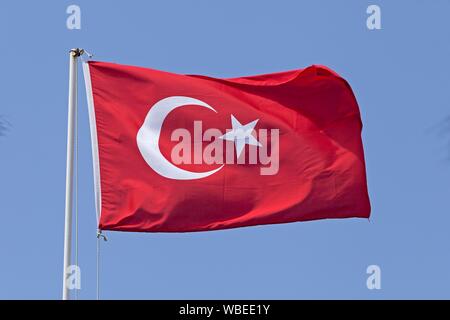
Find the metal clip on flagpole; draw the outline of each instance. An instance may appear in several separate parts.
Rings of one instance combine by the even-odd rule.
[[[66,185],[65,208],[65,223],[64,246],[64,259],[63,282],[63,300],[69,300],[69,290],[67,280],[70,265],[71,265],[72,216],[73,196],[73,164],[74,144],[75,114],[77,106],[77,59],[84,53],[83,49],[76,48],[70,50],[69,77],[68,113],[67,149],[66,168]]]
[[[102,230],[98,229],[97,234],[97,239],[101,239],[100,238],[104,240],[105,242],[109,240],[107,238],[102,232]]]

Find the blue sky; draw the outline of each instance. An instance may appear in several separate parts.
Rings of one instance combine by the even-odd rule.
[[[0,299],[60,299],[62,283],[68,68],[68,49],[81,46],[95,55],[95,59],[149,67],[173,72],[228,77],[266,73],[300,68],[313,64],[324,64],[334,69],[349,81],[358,99],[364,124],[363,134],[372,211],[372,219],[327,220],[189,234],[159,234],[107,233],[109,242],[102,244],[101,297],[107,299],[217,299],[237,298],[241,299],[360,298],[450,298],[450,209],[449,201],[450,181],[449,138],[450,30],[448,26],[449,1],[443,1],[280,1],[48,1],[44,3],[20,1],[0,1],[0,86],[0,116],[11,125],[0,137]],[[82,287],[78,297],[85,299],[95,298],[96,229],[89,129],[86,102],[80,67],[79,118],[79,261],[82,272]],[[382,290],[368,290],[366,286],[366,267],[372,264],[379,265],[382,272]],[[80,5],[82,17],[81,30],[67,30],[65,9],[71,4]],[[366,26],[366,9],[372,3],[381,7],[382,29],[370,31]]]

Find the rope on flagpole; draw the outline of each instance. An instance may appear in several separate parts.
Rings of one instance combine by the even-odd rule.
[[[101,253],[101,247],[100,243],[102,238],[105,242],[107,241],[107,237],[103,234],[101,229],[97,229],[97,233],[96,238],[97,236],[96,253],[96,299],[99,300],[100,298],[100,273]],[[80,56],[83,61],[87,61],[84,58],[84,54],[86,54],[88,58],[88,60],[92,58],[93,54],[90,53],[83,49],[75,49],[77,50],[77,54]],[[78,219],[78,213],[76,210],[76,219]],[[78,161],[77,163],[77,174],[78,172]],[[77,145],[76,145],[78,148],[78,138],[77,141]],[[78,185],[77,179],[76,181],[76,185]],[[77,230],[76,236],[78,236],[78,232]],[[78,149],[77,151],[77,158],[78,156]],[[78,126],[77,128],[77,133],[78,131]],[[75,178],[78,179],[78,176]],[[78,224],[75,225],[78,227]]]
[[[100,243],[102,238],[105,242],[107,241],[107,237],[106,236],[102,234],[102,230],[98,229],[97,232],[97,253],[96,272],[96,299],[99,300],[100,298],[100,259],[101,257],[100,252],[101,254],[100,247]]]

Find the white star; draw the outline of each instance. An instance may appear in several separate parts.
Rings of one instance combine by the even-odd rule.
[[[231,114],[232,130],[221,136],[218,138],[225,140],[234,141],[235,143],[236,152],[238,159],[246,144],[253,145],[261,147],[261,143],[252,135],[254,128],[259,119],[253,121],[245,125],[243,125]]]

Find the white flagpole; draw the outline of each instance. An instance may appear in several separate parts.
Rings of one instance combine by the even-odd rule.
[[[69,84],[68,107],[68,120],[67,143],[66,177],[65,215],[64,253],[63,291],[63,300],[67,300],[70,298],[69,291],[67,284],[67,279],[69,268],[71,264],[71,251],[72,229],[72,215],[73,193],[73,165],[74,143],[75,115],[77,104],[77,58],[83,54],[83,50],[78,48],[70,50]]]

